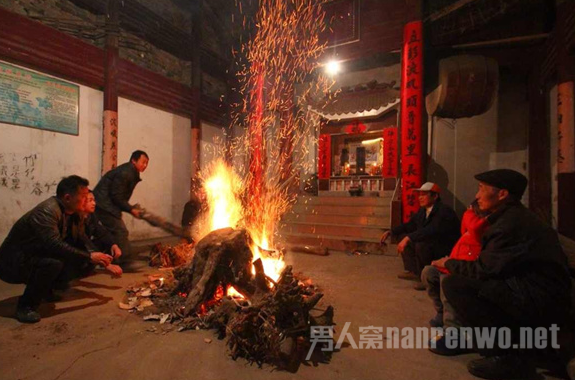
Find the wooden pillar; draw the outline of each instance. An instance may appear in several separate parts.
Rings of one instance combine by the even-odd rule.
[[[575,7],[572,2],[566,1],[557,6],[557,26],[556,30],[557,44],[557,59],[558,96],[557,103],[558,131],[558,156],[557,160],[558,182],[558,231],[575,240],[575,144],[574,101],[575,59],[573,53],[569,51],[565,39],[567,34],[566,21],[566,16],[570,14],[567,10]]]
[[[106,35],[105,79],[104,92],[103,129],[102,164],[102,175],[117,166],[118,152],[118,88],[117,84],[118,80],[118,72],[119,50],[118,46],[119,32],[119,0],[108,0],[107,6]]]
[[[404,36],[401,67],[402,71],[401,83],[401,164],[403,222],[407,221],[420,207],[414,194],[410,189],[420,187],[423,181],[426,161],[424,156],[425,151],[423,138],[428,134],[424,132],[427,128],[425,113],[423,87],[424,89],[423,75],[424,71],[423,48],[423,37],[422,4],[421,0],[407,0],[407,23],[404,27]]]
[[[191,65],[191,89],[194,93],[195,107],[191,119],[191,154],[192,178],[196,176],[200,171],[201,145],[201,117],[200,112],[202,92],[201,48],[202,34],[201,26],[202,24],[202,8],[203,0],[191,2],[192,20],[192,33],[194,44]]]
[[[533,211],[543,220],[551,225],[552,215],[551,209],[552,201],[551,196],[552,192],[551,185],[550,135],[547,111],[547,92],[545,86],[545,82],[540,73],[541,61],[539,58],[533,65],[532,69],[529,76],[528,86],[529,102],[529,129],[528,133],[529,143],[529,208]]]

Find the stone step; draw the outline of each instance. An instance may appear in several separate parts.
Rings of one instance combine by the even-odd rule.
[[[345,236],[351,239],[359,241],[378,241],[383,233],[386,229],[385,227],[373,226],[342,225],[322,224],[318,223],[312,224],[292,222],[285,225],[280,231],[287,234],[297,233],[302,234],[331,235],[332,236]]]
[[[390,224],[390,218],[389,213],[375,216],[357,214],[351,215],[325,215],[305,213],[297,213],[289,212],[282,217],[282,221],[287,224],[295,222],[311,224],[320,223],[338,225],[376,226],[386,228],[388,228]]]
[[[333,215],[371,216],[384,217],[388,217],[390,213],[390,205],[374,206],[365,206],[342,204],[325,205],[321,204],[295,204],[292,208],[292,213],[299,214]]]
[[[388,249],[388,246],[381,245],[379,238],[375,239],[366,239],[358,240],[354,237],[342,235],[341,236],[308,234],[302,233],[285,233],[281,235],[281,239],[287,246],[312,247],[326,248],[330,251],[354,252],[355,251],[367,252],[373,254],[395,254]]]

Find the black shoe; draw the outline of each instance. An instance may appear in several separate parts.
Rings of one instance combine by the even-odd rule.
[[[16,312],[15,316],[17,320],[23,323],[35,323],[40,322],[41,318],[40,314],[30,307],[19,307]]]
[[[44,300],[50,303],[58,302],[62,300],[63,298],[63,296],[58,294],[51,290],[48,294],[43,297]]]
[[[487,357],[470,361],[467,365],[468,372],[473,375],[485,379],[497,380],[502,379],[532,379],[536,377],[536,371],[534,366],[530,361],[526,360],[515,354],[508,354],[510,355],[495,356]]]
[[[429,350],[434,353],[443,356],[455,356],[470,353],[472,352],[471,349],[463,347],[464,348],[460,347],[458,337],[454,337],[452,341],[458,342],[454,347],[448,347],[445,336],[439,335],[429,341]]]

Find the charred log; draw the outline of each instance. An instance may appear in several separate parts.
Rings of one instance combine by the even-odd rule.
[[[308,280],[300,279],[294,274],[291,266],[285,267],[276,282],[265,275],[262,260],[257,260],[252,264],[256,274],[252,276],[251,238],[246,231],[228,228],[211,232],[198,243],[192,262],[174,270],[174,282],[165,289],[158,289],[150,296],[154,304],[155,320],[166,314],[170,316],[170,323],[177,323],[179,331],[201,328],[217,330],[220,338],[227,337],[227,345],[230,356],[234,359],[242,357],[259,365],[266,363],[282,368],[290,367],[304,360],[301,353],[310,347],[310,326],[333,326],[334,310],[330,305],[322,314],[315,308],[324,295]],[[245,299],[224,296],[229,284],[244,295]]]
[[[178,270],[175,274],[178,285],[176,289],[176,293],[187,293],[184,315],[188,315],[197,310],[199,305],[213,298],[217,288],[223,284],[231,284],[242,292],[253,294],[255,289],[251,272],[252,256],[250,245],[252,244],[250,235],[244,230],[234,230],[232,227],[213,231],[198,242],[196,246],[194,258],[188,267]]]

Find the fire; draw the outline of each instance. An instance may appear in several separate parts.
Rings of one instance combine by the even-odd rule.
[[[294,188],[303,169],[309,172],[315,169],[312,162],[306,159],[319,122],[318,116],[312,113],[307,105],[308,99],[326,94],[333,81],[320,73],[315,81],[308,81],[308,75],[316,69],[318,60],[323,53],[326,43],[319,40],[326,26],[321,5],[325,0],[261,0],[256,15],[243,14],[241,2],[237,2],[245,25],[247,19],[252,19],[255,33],[240,49],[233,52],[237,60],[240,101],[232,106],[230,129],[243,129],[244,133],[227,141],[227,146],[218,152],[226,152],[244,162],[233,168],[222,160],[216,162],[204,177],[210,215],[203,235],[213,230],[227,227],[244,228],[248,231],[254,243],[251,248],[254,260],[261,259],[265,274],[274,281],[278,279],[285,266],[282,254],[275,249],[274,240],[282,216],[295,201],[297,194]]]
[[[227,296],[239,298],[244,299],[245,297],[240,293],[232,286],[231,286],[227,288],[226,294]]]
[[[283,259],[283,255],[277,251],[269,244],[266,236],[264,235],[261,239],[259,244],[255,243],[251,248],[254,257],[254,261],[261,258],[265,274],[276,282],[278,280],[281,273],[285,266],[285,263]],[[255,268],[252,268],[252,274],[255,274]],[[253,240],[257,242],[257,239]]]
[[[242,193],[244,184],[230,166],[222,160],[218,160],[208,171],[208,175],[205,181],[205,189],[209,212],[209,232],[214,230],[228,227],[235,228],[240,226],[246,228],[255,242],[251,248],[254,260],[261,259],[267,276],[274,280],[278,279],[285,265],[283,257],[274,250],[270,237],[279,220],[278,205],[283,204],[281,198],[267,196],[263,201],[246,205],[251,210],[243,210],[240,194]],[[251,222],[247,223],[243,220],[246,215],[252,215]],[[255,274],[255,267],[251,271]],[[232,288],[231,293],[236,290]],[[230,295],[230,289],[227,294]]]
[[[211,169],[210,174],[205,182],[205,187],[207,199],[209,206],[209,221],[210,231],[228,227],[236,228],[243,215],[241,203],[239,196],[242,186],[242,182],[234,172],[231,167],[221,160],[217,160]]]

